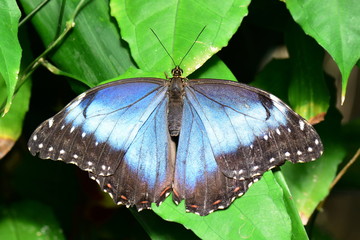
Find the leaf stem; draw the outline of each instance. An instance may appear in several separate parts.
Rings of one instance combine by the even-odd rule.
[[[51,0],[45,0],[42,2],[37,6],[27,15],[21,20],[18,26],[19,28],[29,19],[36,13],[46,4]]]

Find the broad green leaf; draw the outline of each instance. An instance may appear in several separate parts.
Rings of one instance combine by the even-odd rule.
[[[232,35],[236,32],[242,20],[247,14],[247,10],[250,0],[215,1],[169,0],[155,0],[149,1],[135,0],[131,1],[119,0],[111,0],[111,13],[116,19],[120,27],[122,37],[129,43],[132,55],[140,68],[147,71],[167,72],[169,74],[174,65],[165,51],[150,29],[154,30],[169,53],[174,59],[175,64],[181,64],[185,77],[198,68],[214,54],[227,44]],[[205,26],[206,28],[182,63],[181,61],[194,42],[198,35]]]
[[[286,33],[287,46],[290,55],[291,69],[292,70],[289,87],[289,102],[295,111],[305,118],[309,120],[319,115],[322,115],[327,112],[329,105],[329,94],[325,82],[324,73],[322,69],[324,54],[323,49],[311,38],[305,35],[303,31],[295,24],[291,24]]]
[[[294,19],[303,29],[306,33],[314,38],[333,58],[337,64],[342,75],[342,103],[345,98],[347,84],[350,73],[352,69],[360,57],[360,13],[360,3],[356,0],[288,0],[286,3],[287,7]]]
[[[17,82],[20,67],[21,53],[22,51],[18,39],[18,23],[21,14],[15,0],[4,0],[0,2],[0,82],[5,82],[6,86],[6,92],[3,92],[7,98],[1,100],[0,105],[4,103],[4,100],[6,100],[6,103],[3,114],[8,112],[11,105]]]
[[[61,229],[51,210],[48,207],[37,202],[29,201],[23,201],[25,202],[20,202],[9,205],[0,204],[0,233],[1,239],[12,240],[16,240],[20,239],[25,240],[45,240],[56,239],[58,240],[65,239]]]
[[[75,19],[75,26],[68,36],[57,48],[53,50],[49,56],[58,68],[73,75],[84,83],[91,87],[95,86],[100,82],[117,76],[126,71],[133,64],[126,47],[124,47],[119,35],[118,30],[109,15],[109,7],[107,1],[88,1],[82,8]],[[51,1],[38,11],[31,20],[35,27],[46,47],[55,40],[65,27],[65,22],[69,20],[74,12],[79,0],[69,0],[67,1]],[[42,0],[20,0],[27,14],[34,9]]]
[[[0,118],[0,159],[7,154],[15,143],[18,138],[19,138],[22,131],[23,121],[28,110],[29,102],[30,100],[31,84],[30,80],[22,86],[15,96],[13,101],[11,110],[7,113],[4,117]],[[4,101],[6,94],[6,90],[4,82],[0,82],[0,101]]]

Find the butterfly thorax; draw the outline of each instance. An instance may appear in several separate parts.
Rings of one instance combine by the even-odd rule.
[[[177,65],[172,71],[173,76],[170,80],[170,84],[168,92],[169,104],[167,116],[169,132],[171,136],[178,136],[180,131],[182,119],[183,109],[183,99],[185,94],[184,87],[185,83],[185,79],[181,76],[183,71]]]

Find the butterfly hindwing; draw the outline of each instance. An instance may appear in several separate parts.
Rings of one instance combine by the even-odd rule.
[[[179,138],[179,142],[176,160],[173,191],[173,200],[177,203],[184,199],[187,211],[194,212],[200,215],[206,215],[215,210],[228,207],[235,198],[243,194],[247,191],[249,185],[255,179],[247,179],[242,181],[226,177],[220,170],[217,163],[205,129],[202,121],[190,101],[186,97],[184,100],[184,114],[181,131]]]
[[[55,160],[61,160],[78,165],[81,169],[90,171],[93,178],[98,179],[102,187],[108,191],[115,190],[112,194],[117,201],[121,199],[128,204],[135,204],[137,198],[157,202],[161,196],[161,191],[170,189],[172,177],[170,149],[168,140],[169,136],[166,121],[166,110],[168,101],[166,97],[167,87],[167,81],[159,79],[148,79],[128,79],[101,85],[82,94],[71,102],[60,112],[40,125],[33,133],[28,144],[30,151],[34,156],[38,152],[40,158],[49,158]],[[135,194],[139,195],[135,200]]]
[[[259,89],[230,81],[208,79],[204,80],[190,80],[185,88],[186,96],[202,122],[217,163],[222,172],[229,178],[246,179],[262,175],[265,171],[284,163],[285,159],[295,162],[306,162],[314,160],[322,154],[322,146],[319,136],[309,123],[293,111],[284,103],[274,96]]]

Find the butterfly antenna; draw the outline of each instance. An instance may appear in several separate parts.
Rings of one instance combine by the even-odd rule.
[[[180,62],[178,66],[180,66],[183,61],[185,58],[189,53],[195,44],[202,33],[205,29],[206,28],[206,24],[201,31],[199,33],[189,49],[188,50]]]
[[[174,65],[175,68],[176,64],[173,58],[167,50],[163,44],[160,39],[152,28],[150,28],[150,29],[155,36],[158,40],[163,48],[166,52],[172,61]]]
[[[163,48],[171,59],[175,67],[178,66],[180,66],[183,61],[185,58],[189,53],[193,47],[204,30],[205,30],[206,26],[204,26],[202,30],[199,33],[189,49],[188,50],[178,65],[175,62],[173,58],[167,50],[165,46],[163,44],[160,39],[152,28],[150,28],[150,29],[155,36],[158,40]]]

